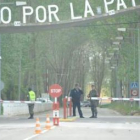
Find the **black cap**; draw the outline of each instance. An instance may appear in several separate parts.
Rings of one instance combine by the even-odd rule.
[[[33,89],[29,87],[28,90],[31,91]]]
[[[75,87],[78,87],[80,85],[77,83],[76,82]]]

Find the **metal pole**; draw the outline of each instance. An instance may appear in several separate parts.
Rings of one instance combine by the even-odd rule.
[[[49,91],[49,86],[48,73],[49,73],[47,68],[47,94]]]
[[[57,97],[55,97],[55,99],[54,103],[57,103]]]
[[[139,69],[138,67],[139,73],[138,71],[139,75],[139,99],[140,97],[140,29],[138,27],[138,65]],[[140,106],[140,100],[139,102],[139,108]]]
[[[21,52],[20,52],[19,65],[19,76],[18,81],[19,83],[18,88],[19,96],[19,100],[21,100]]]
[[[0,99],[1,101],[1,33],[0,35]],[[2,107],[2,103],[0,102],[0,116],[2,113],[1,111]]]

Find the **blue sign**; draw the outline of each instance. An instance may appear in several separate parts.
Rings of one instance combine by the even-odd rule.
[[[134,82],[130,83],[130,88],[133,89],[138,89],[139,87],[139,83],[137,82]]]

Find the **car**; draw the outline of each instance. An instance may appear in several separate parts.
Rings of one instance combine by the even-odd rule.
[[[40,101],[46,103],[54,103],[49,99],[42,98],[38,98],[35,100]]]
[[[90,107],[90,101],[83,101],[80,103],[81,107]]]

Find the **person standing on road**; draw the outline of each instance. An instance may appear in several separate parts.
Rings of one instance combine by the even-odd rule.
[[[76,116],[76,106],[78,109],[78,111],[80,118],[84,118],[83,115],[82,111],[81,110],[80,102],[81,96],[83,93],[84,92],[80,89],[79,84],[75,84],[75,88],[71,90],[70,95],[71,99],[72,97],[73,109],[73,116]]]
[[[91,90],[88,95],[88,98],[90,98],[91,111],[92,111],[92,116],[89,118],[97,118],[97,109],[98,101],[96,100],[92,100],[91,98],[94,97],[98,97],[98,95],[94,85],[91,85]]]
[[[31,88],[27,89],[29,90],[27,97],[28,101],[35,101],[36,97],[35,93]],[[30,117],[27,119],[33,119],[34,117],[34,110],[33,112],[34,108],[34,103],[29,103],[28,106]]]

